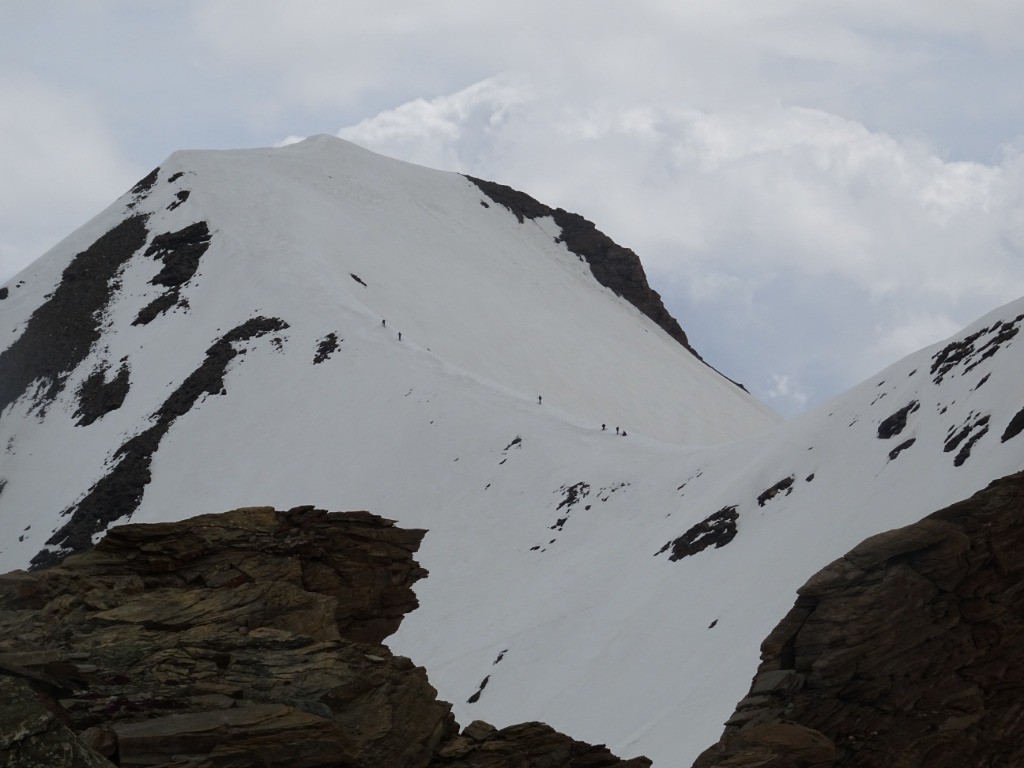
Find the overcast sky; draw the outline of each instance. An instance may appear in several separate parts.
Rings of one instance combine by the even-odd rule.
[[[175,149],[268,146],[316,133],[332,133],[391,156],[500,181],[583,215],[642,258],[651,281],[704,357],[785,415],[819,404],[909,352],[947,336],[982,314],[1024,293],[1024,4],[1017,0],[706,0],[617,3],[589,1],[494,3],[477,0],[366,3],[320,0],[220,0],[157,2],[134,0],[1,0],[0,5],[0,283],[103,208]]]

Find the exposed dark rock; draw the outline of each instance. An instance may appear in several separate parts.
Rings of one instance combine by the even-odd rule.
[[[472,182],[490,199],[497,204],[503,206],[514,214],[519,222],[523,223],[526,219],[533,219],[551,215],[552,209],[524,193],[502,184],[472,177],[465,176]]]
[[[426,574],[412,558],[424,531],[407,531],[366,512],[334,513],[303,507],[284,512],[251,507],[183,522],[116,527],[91,551],[36,575],[16,572],[0,578],[0,662],[27,670],[27,682],[38,689],[59,665],[66,670],[58,710],[75,733],[98,727],[115,734],[118,763],[122,768],[169,763],[177,756],[220,766],[426,766],[435,748],[455,731],[449,705],[439,702],[422,669],[378,645],[417,604],[411,585]]]
[[[431,768],[648,768],[653,764],[647,758],[641,757],[625,760],[616,757],[603,745],[594,746],[573,740],[542,723],[532,722],[498,729],[482,721],[474,721],[458,736],[442,747],[431,764]]]
[[[1007,322],[998,321],[992,325],[949,344],[934,355],[930,370],[935,384],[940,384],[945,377],[958,366],[963,365],[963,373],[969,372],[983,361],[995,355],[1002,346],[1017,335],[1021,320],[1024,320],[1024,313]]]
[[[549,527],[552,530],[561,531],[568,520],[574,507],[588,496],[590,492],[590,488],[589,484],[581,481],[570,486],[563,486],[559,488],[558,492],[563,493],[564,497],[556,507],[556,512],[565,508],[565,516],[556,520],[555,524]],[[516,444],[514,440],[509,447]]]
[[[795,477],[791,476],[784,478],[762,492],[757,498],[758,506],[763,507],[770,500],[775,498],[779,493],[784,491],[787,497],[792,491]]]
[[[203,363],[187,377],[154,414],[155,424],[124,442],[113,455],[112,461],[116,462],[106,475],[94,484],[80,501],[62,512],[69,520],[46,541],[48,546],[32,559],[33,568],[49,567],[59,562],[69,554],[90,549],[93,535],[103,530],[114,521],[130,516],[136,509],[151,478],[151,463],[161,441],[176,419],[185,414],[205,395],[225,394],[224,380],[229,364],[239,354],[234,344],[287,328],[288,324],[277,318],[255,317],[234,328],[219,339],[207,350]]]
[[[1024,429],[1024,407],[1011,418],[1001,438],[1001,442],[1005,442],[1021,433]]]
[[[340,345],[339,339],[336,333],[331,332],[318,341],[317,350],[313,360],[313,364],[319,364],[327,360],[333,353],[339,349]]]
[[[901,452],[910,447],[916,442],[916,438],[911,438],[898,445],[890,451],[888,455],[890,460],[895,460]]]
[[[597,493],[599,500],[606,503],[612,495],[619,490],[629,487],[632,483],[623,482],[600,488]],[[586,505],[585,509],[589,510],[591,505]]]
[[[954,466],[960,466],[964,464],[969,457],[973,446],[988,432],[988,427],[983,425],[980,429],[973,434],[963,445],[954,458]]]
[[[501,184],[467,176],[478,188],[494,202],[510,210],[522,224],[523,220],[551,216],[562,231],[559,241],[564,243],[569,251],[587,261],[596,280],[635,306],[699,359],[700,355],[691,347],[683,330],[665,308],[658,293],[650,288],[640,260],[633,251],[618,245],[595,227],[593,223],[576,214],[546,206],[528,195]]]
[[[149,192],[158,179],[160,168],[156,167],[148,174],[134,185],[130,192],[137,198],[140,198]]]
[[[0,300],[4,300],[8,298],[9,292],[9,288],[5,286],[0,288]]]
[[[132,325],[148,324],[159,314],[180,303],[180,294],[182,287],[192,279],[197,272],[200,259],[209,247],[211,238],[208,226],[204,220],[192,224],[178,231],[165,233],[156,236],[144,254],[162,262],[162,268],[149,282],[154,285],[164,286],[167,290],[140,311]]]
[[[699,758],[694,766],[848,766],[857,768],[995,766],[1024,765],[1024,718],[1021,713],[1020,692],[1024,687],[1024,520],[1024,472],[998,480],[969,499],[935,513],[916,524],[871,537],[812,577],[799,591],[795,606],[762,644],[762,662],[748,696],[739,704],[720,741]]]
[[[556,511],[565,508],[571,509],[589,494],[590,488],[589,484],[582,481],[568,487],[563,486],[558,490],[564,494],[564,498],[556,507]],[[514,440],[509,446],[516,444]]]
[[[196,272],[199,260],[208,247],[211,236],[206,221],[201,221],[192,224],[178,231],[165,233],[155,236],[145,255],[154,257],[164,265],[159,273],[150,280],[151,284],[172,287],[179,287],[189,280]]]
[[[474,703],[478,702],[483,691],[489,682],[490,677],[489,675],[484,677],[478,687],[477,691],[472,694],[467,700],[467,703]]]
[[[176,200],[166,207],[168,211],[172,211],[188,200],[190,194],[190,190],[180,190],[175,194]]]
[[[502,458],[498,465],[504,464],[507,460],[509,451],[514,448],[517,450],[521,450],[523,443],[522,439],[520,435],[516,435],[514,439],[501,451]],[[564,486],[560,490],[564,492],[565,488]]]
[[[19,337],[0,354],[0,369],[5,373],[0,379],[0,415],[19,397],[32,392],[32,403],[41,413],[62,392],[68,376],[87,356],[100,335],[103,316],[112,295],[118,271],[145,243],[148,234],[144,214],[129,217],[103,235],[87,249],[76,255],[64,271],[59,284],[44,303],[32,314]]]
[[[379,644],[417,604],[412,585],[427,573],[412,559],[425,531],[397,529],[391,522],[365,512],[329,513],[306,506],[283,512],[259,506],[172,523],[121,526],[111,529],[95,548],[46,571],[0,575],[0,765],[97,768],[187,765],[197,768],[422,768],[433,766],[516,766],[639,767],[651,764],[642,758],[620,762],[604,749],[574,741],[537,722],[498,730],[476,721],[459,736],[448,704],[439,701],[423,670]]]
[[[975,443],[987,433],[990,417],[987,415],[970,422],[970,416],[967,424],[946,439],[944,446],[944,452],[951,452],[964,443],[954,459],[954,466],[961,466],[968,458]]]
[[[10,768],[112,768],[114,764],[90,749],[74,731],[67,727],[42,697],[23,679],[0,674],[0,765]]]
[[[185,172],[179,171],[169,177],[167,181],[171,183],[177,180],[183,176]]]
[[[901,433],[906,426],[909,414],[918,410],[920,406],[918,400],[915,399],[880,422],[877,433],[878,439],[888,439]]]
[[[180,301],[177,292],[170,291],[161,294],[139,311],[132,324],[135,325],[146,325],[160,315],[173,308]]]
[[[690,528],[680,537],[665,544],[655,555],[659,555],[671,549],[669,560],[673,562],[697,553],[711,546],[721,548],[731,541],[738,532],[737,524],[738,514],[736,506],[727,506]]]
[[[108,369],[102,367],[92,372],[83,382],[77,391],[78,405],[74,415],[78,418],[76,426],[88,426],[103,416],[121,407],[130,389],[130,373],[127,365],[123,360],[117,374],[108,381],[107,377]]]

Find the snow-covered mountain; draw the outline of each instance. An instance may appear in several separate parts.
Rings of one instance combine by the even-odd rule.
[[[869,534],[911,522],[1022,467],[1024,409],[1018,383],[1024,350],[1017,337],[1024,301],[1002,307],[944,344],[917,352],[816,411],[786,423],[694,355],[626,252],[581,220],[500,186],[390,160],[329,137],[318,137],[277,150],[177,153],[123,197],[0,290],[0,570],[44,564],[85,546],[110,523],[168,520],[256,504],[366,510],[429,531],[418,558],[431,574],[416,588],[421,602],[389,644],[423,665],[461,723],[480,718],[501,725],[535,718],[625,756],[647,754],[659,765],[685,765],[715,739],[757,666],[759,642],[791,606],[795,588]]]

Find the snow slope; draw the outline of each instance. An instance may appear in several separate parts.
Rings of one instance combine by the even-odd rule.
[[[67,313],[89,314],[80,284],[70,295],[67,269],[105,233],[115,230],[135,246],[106,284],[96,338],[68,329],[70,371],[55,364],[0,414],[1,570],[26,566],[33,556],[94,535],[127,508],[134,522],[174,519],[251,504],[366,509],[429,532],[418,558],[431,575],[416,587],[422,606],[407,618],[390,645],[424,665],[462,724],[478,717],[500,725],[536,718],[626,756],[646,754],[663,766],[686,764],[716,737],[756,669],[759,642],[791,605],[797,585],[869,534],[911,522],[1021,467],[1021,440],[1006,430],[1024,405],[1018,388],[1024,350],[1016,336],[1024,302],[999,309],[947,343],[914,354],[818,410],[781,425],[768,410],[699,361],[631,305],[594,281],[586,264],[555,241],[560,230],[550,219],[520,221],[464,178],[385,159],[336,139],[319,137],[279,150],[175,153],[148,187],[143,183],[14,279],[0,305],[0,383],[15,378],[19,342],[49,300]],[[146,213],[144,243],[126,221]],[[113,510],[108,521],[90,519],[83,509]],[[158,238],[206,221],[177,240]]]

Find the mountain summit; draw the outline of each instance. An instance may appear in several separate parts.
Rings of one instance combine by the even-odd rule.
[[[590,432],[609,422],[640,435],[687,443],[726,442],[773,422],[769,411],[693,356],[680,329],[648,286],[638,260],[591,227],[574,253],[552,215],[524,217],[494,201],[496,186],[383,158],[341,140],[322,136],[279,150],[177,153],[115,204],[17,278],[0,310],[16,338],[0,355],[0,402],[8,425],[30,416],[70,452],[62,467],[90,456],[95,465],[38,489],[18,465],[26,430],[16,428],[5,437],[11,466],[3,501],[13,505],[21,485],[34,505],[67,510],[71,518],[49,545],[60,551],[81,549],[109,522],[137,513],[152,494],[147,487],[176,437],[195,428],[212,449],[208,420],[232,399],[252,418],[258,410],[263,435],[277,434],[285,444],[316,438],[300,421],[313,417],[324,442],[314,450],[328,462],[340,437],[359,437],[360,453],[390,457],[392,472],[411,465],[403,451],[418,418],[380,400],[381,394],[433,397],[441,390],[469,416],[479,397],[500,398],[502,411],[543,403],[542,414]],[[206,398],[227,392],[228,369],[258,391],[259,405],[233,389],[222,403]],[[669,328],[664,330],[594,277],[594,265],[606,284],[619,287]],[[353,424],[368,418],[376,427],[353,431]]]
[[[462,722],[544,720],[574,738],[607,743],[618,755],[650,755],[657,765],[686,764],[714,739],[757,670],[757,646],[790,607],[797,586],[867,536],[914,521],[1020,468],[1022,350],[1016,339],[1024,304],[1005,306],[948,341],[910,356],[816,411],[786,423],[698,358],[645,279],[638,260],[583,219],[502,186],[384,158],[337,139],[317,137],[280,149],[176,153],[112,205],[0,290],[0,525],[0,569],[47,566],[90,547],[112,523],[176,521],[195,514],[258,505],[362,509],[427,532],[419,559],[431,575],[416,586],[420,603],[389,644],[427,667],[432,683]]]

